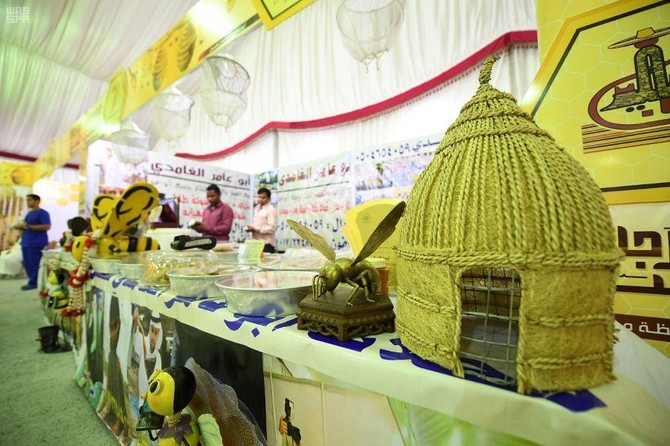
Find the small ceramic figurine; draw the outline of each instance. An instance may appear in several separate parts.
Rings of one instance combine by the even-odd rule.
[[[205,445],[222,444],[218,426],[211,414],[204,414],[196,419],[192,414],[182,412],[188,405],[196,392],[196,381],[193,372],[186,367],[178,366],[155,371],[149,379],[147,392],[141,397],[146,400],[140,411],[140,418],[137,425],[137,430],[147,430],[158,429],[157,437],[150,436],[152,440],[158,439],[158,446],[195,446],[201,443]],[[201,430],[206,434],[201,438]]]

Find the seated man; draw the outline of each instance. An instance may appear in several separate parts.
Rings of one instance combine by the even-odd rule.
[[[22,259],[23,261],[22,250],[20,240],[17,240],[9,249],[5,250],[0,253],[0,278],[13,278],[22,275],[23,271]]]

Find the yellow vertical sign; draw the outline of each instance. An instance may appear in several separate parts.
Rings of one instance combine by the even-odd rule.
[[[544,1],[538,3],[539,26],[540,48],[547,50],[541,67],[521,106],[592,174],[610,206],[619,246],[626,254],[617,286],[615,309],[617,320],[670,357],[670,80],[668,76],[670,64],[670,5],[667,1],[631,0],[603,4],[601,0],[562,3],[562,8]],[[578,11],[577,15],[558,21],[551,14],[565,15],[569,10]],[[551,27],[559,22],[563,25],[558,30]]]

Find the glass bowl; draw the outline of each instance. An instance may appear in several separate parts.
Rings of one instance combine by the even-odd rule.
[[[153,251],[149,255],[146,260],[141,278],[143,285],[166,287],[170,286],[170,281],[166,272],[176,269],[188,267],[198,267],[213,263],[212,258],[207,251]]]
[[[227,265],[220,265],[212,267],[190,267],[174,269],[167,272],[170,284],[170,289],[178,295],[197,299],[214,298],[219,298],[223,297],[222,290],[216,286],[215,282],[220,279],[226,277],[227,275],[250,271],[249,266]]]
[[[301,300],[311,293],[312,281],[315,275],[313,272],[297,271],[252,271],[227,276],[216,281],[216,285],[222,290],[230,310],[238,314],[252,316],[277,317],[295,314],[299,311],[298,305]]]
[[[91,257],[89,259],[92,267],[95,272],[109,274],[119,274],[119,270],[118,266],[121,260],[114,258],[95,258]]]
[[[119,274],[129,279],[136,280],[141,279],[144,269],[144,265],[140,263],[126,263],[118,262],[117,266]]]

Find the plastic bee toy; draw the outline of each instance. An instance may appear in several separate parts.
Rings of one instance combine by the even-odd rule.
[[[313,298],[317,299],[328,291],[332,293],[341,283],[347,283],[353,288],[346,301],[347,305],[353,306],[352,299],[359,290],[363,289],[367,301],[374,302],[376,295],[380,289],[380,277],[376,268],[369,262],[365,260],[388,238],[393,234],[395,228],[403,213],[406,206],[405,202],[399,202],[379,224],[373,232],[355,259],[343,258],[336,260],[336,254],[323,237],[313,232],[302,224],[292,220],[287,220],[288,225],[302,238],[308,242],[331,262],[321,268],[319,272],[313,279],[312,284]]]
[[[158,191],[153,185],[139,181],[128,187],[121,196],[117,199],[109,195],[99,195],[95,197],[91,221],[92,233],[76,237],[72,244],[72,256],[79,265],[71,272],[68,283],[73,289],[68,307],[63,312],[63,316],[76,316],[85,313],[85,305],[83,287],[89,277],[90,259],[88,255],[97,250],[97,257],[104,258],[116,253],[160,249],[157,241],[147,237],[136,237],[128,236],[127,232],[135,228],[148,217],[150,211],[158,205]]]

